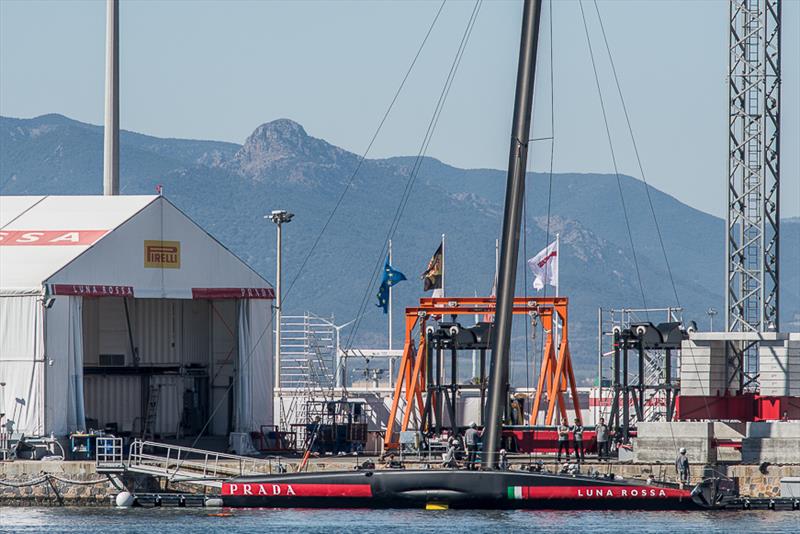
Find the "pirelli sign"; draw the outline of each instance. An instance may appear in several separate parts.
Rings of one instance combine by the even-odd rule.
[[[144,240],[144,268],[168,268],[179,269],[181,265],[180,252],[180,241]]]

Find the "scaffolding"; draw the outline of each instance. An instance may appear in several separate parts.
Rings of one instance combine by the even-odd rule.
[[[312,415],[308,411],[309,402],[316,399],[327,400],[335,387],[335,370],[337,333],[333,324],[333,317],[329,320],[307,312],[301,316],[282,316],[281,321],[281,338],[280,387],[276,393],[282,398],[284,392],[291,391],[291,401],[287,407],[280,400],[280,427],[285,430],[295,427],[300,422],[304,423],[310,421]]]

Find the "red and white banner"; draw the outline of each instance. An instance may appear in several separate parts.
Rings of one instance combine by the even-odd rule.
[[[133,297],[133,286],[109,285],[95,285],[73,284],[51,284],[49,288],[50,295],[75,295],[95,297]]]
[[[4,230],[0,232],[0,246],[86,246],[94,243],[106,234],[109,230]]]
[[[529,267],[534,277],[533,286],[537,291],[543,289],[546,283],[554,287],[558,287],[558,270],[559,265],[558,256],[558,241],[550,244],[536,255],[527,261]]]
[[[239,496],[284,497],[371,497],[372,493],[370,484],[309,484],[301,483],[297,484],[275,483],[222,483],[221,495]]]
[[[192,299],[275,299],[274,289],[270,288],[254,288],[192,288]]]

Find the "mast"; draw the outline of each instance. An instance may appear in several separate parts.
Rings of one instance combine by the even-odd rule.
[[[508,396],[510,349],[513,303],[516,280],[522,212],[534,82],[536,57],[541,8],[541,0],[525,0],[524,5],[514,111],[501,241],[501,249],[498,276],[498,288],[495,321],[494,347],[490,373],[487,421],[484,440],[484,467],[494,469],[497,464],[497,452],[500,441],[504,411]]]

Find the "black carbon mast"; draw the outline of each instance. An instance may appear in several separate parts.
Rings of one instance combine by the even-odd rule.
[[[487,422],[484,435],[484,456],[482,464],[488,469],[496,468],[505,407],[508,401],[510,349],[513,303],[516,281],[527,159],[541,9],[541,0],[524,0],[522,27],[512,131],[503,221],[498,278],[498,287],[495,320],[495,331],[489,383],[489,398],[487,404]]]

